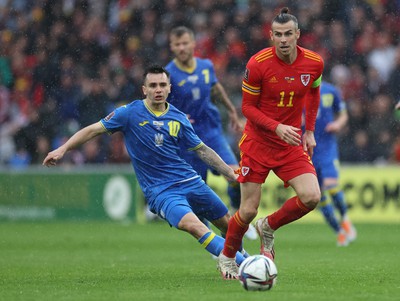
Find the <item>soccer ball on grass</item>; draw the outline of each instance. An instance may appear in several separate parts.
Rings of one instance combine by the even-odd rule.
[[[245,259],[241,264],[239,268],[239,280],[244,288],[249,291],[261,291],[270,290],[276,284],[277,278],[277,268],[273,261],[265,256],[261,255],[253,255]]]

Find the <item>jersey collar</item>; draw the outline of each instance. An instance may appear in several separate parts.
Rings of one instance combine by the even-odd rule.
[[[190,74],[194,72],[197,66],[197,58],[195,57],[193,57],[194,62],[193,67],[186,67],[179,63],[179,62],[176,58],[173,60],[178,69],[179,69],[185,72]]]

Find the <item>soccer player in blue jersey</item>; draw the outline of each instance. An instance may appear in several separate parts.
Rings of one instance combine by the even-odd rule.
[[[204,59],[194,56],[195,44],[195,38],[192,30],[184,26],[178,26],[170,31],[170,48],[174,55],[174,59],[165,67],[171,73],[171,82],[172,86],[168,101],[182,111],[187,114],[195,131],[204,143],[216,151],[223,160],[235,170],[239,168],[238,162],[229,144],[224,136],[220,114],[215,102],[220,101],[227,110],[230,121],[230,125],[234,131],[241,133],[242,129],[235,106],[231,102],[225,90],[217,78],[214,69],[213,63],[208,59]],[[210,167],[201,160],[192,152],[188,152],[184,150],[182,153],[183,158],[192,165],[195,170],[207,181],[207,174]],[[234,212],[239,208],[240,202],[240,185],[236,182],[231,182],[228,186],[228,193],[231,208]],[[247,232],[246,236],[251,239],[257,239],[257,234],[255,229],[252,225]]]
[[[122,132],[124,136],[126,147],[131,158],[138,182],[149,204],[151,211],[157,214],[175,228],[188,232],[198,240],[211,254],[218,256],[223,247],[224,239],[211,231],[199,218],[205,218],[214,224],[222,233],[226,233],[229,218],[228,209],[222,201],[203,180],[199,174],[184,160],[180,156],[180,146],[195,153],[207,164],[226,177],[228,181],[235,182],[237,177],[233,169],[229,166],[209,147],[197,136],[187,116],[166,101],[171,87],[168,71],[158,65],[148,68],[144,76],[143,91],[146,99],[134,101],[127,105],[118,108],[100,121],[84,128],[75,133],[66,143],[48,154],[42,165],[50,166],[55,165],[57,161],[61,160],[66,152],[79,146],[100,134]],[[237,251],[236,264],[240,264],[244,259],[244,249],[241,253]]]
[[[317,145],[314,149],[312,160],[315,167],[322,194],[320,204],[320,208],[327,222],[330,226],[337,234],[337,246],[345,246],[356,239],[356,231],[347,214],[347,206],[345,200],[344,192],[339,188],[339,170],[338,147],[336,135],[347,123],[348,117],[345,103],[344,103],[337,88],[331,84],[323,81],[321,85],[320,96],[320,104],[315,127],[314,133]],[[335,207],[340,215],[339,221],[335,213]],[[333,206],[327,197],[327,193],[333,202]]]

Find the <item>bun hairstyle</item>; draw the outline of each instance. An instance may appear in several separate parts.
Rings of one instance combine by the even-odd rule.
[[[288,14],[289,12],[289,8],[287,7],[283,7],[280,12],[280,14]]]
[[[298,28],[298,21],[296,17],[294,15],[290,14],[289,13],[289,8],[287,7],[283,7],[278,15],[276,15],[272,21],[272,23],[275,23],[284,24],[290,21],[292,21],[295,23],[295,27]]]

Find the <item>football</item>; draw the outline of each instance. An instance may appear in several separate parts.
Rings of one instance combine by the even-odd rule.
[[[265,256],[261,255],[253,255],[245,259],[241,264],[239,268],[239,280],[246,291],[264,291],[272,289],[276,283],[277,279],[277,268],[274,262],[270,259]]]

